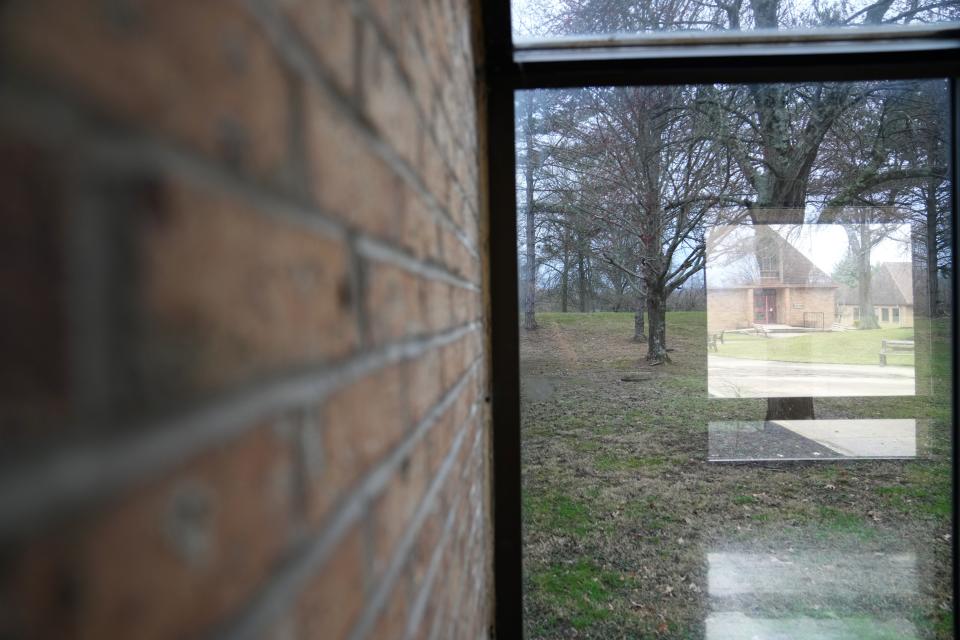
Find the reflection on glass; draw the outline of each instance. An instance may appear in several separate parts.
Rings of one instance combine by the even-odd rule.
[[[708,553],[708,593],[711,610],[706,620],[706,640],[774,639],[817,640],[911,639],[919,637],[906,606],[917,594],[919,588],[916,553],[910,552],[841,553],[829,548],[799,551],[789,547],[761,552],[741,552],[721,551]]]
[[[584,2],[580,0],[511,0],[514,38],[571,35],[634,34],[668,31],[718,32],[763,29],[799,29],[903,26],[960,21],[960,9],[956,2],[943,2],[936,0],[894,0],[890,2],[875,2],[871,0],[855,0],[844,2],[813,3],[805,0],[773,0],[762,2],[727,2],[711,1],[690,3],[666,0],[638,3],[632,0],[613,0],[601,2]]]
[[[916,458],[918,453],[917,421],[913,419],[861,419],[855,420],[822,419],[816,420],[742,421],[718,421],[709,423],[709,460],[714,462],[727,461],[772,460],[829,460],[859,458]]]
[[[914,286],[909,224],[726,225],[712,229],[707,240],[708,392],[713,397],[907,396],[915,393],[914,352]]]
[[[952,298],[951,213],[949,92],[944,81],[619,87],[517,92],[516,152],[521,401],[523,604],[525,637],[538,640],[630,638],[683,639],[952,638],[951,365],[953,319],[944,314]],[[771,460],[831,461],[780,465]]]

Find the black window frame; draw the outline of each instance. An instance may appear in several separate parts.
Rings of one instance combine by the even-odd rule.
[[[478,4],[482,38],[479,75],[485,113],[486,156],[485,160],[488,245],[489,326],[491,353],[492,480],[494,624],[491,635],[500,638],[521,638],[523,601],[522,574],[518,267],[516,257],[516,239],[514,91],[523,89],[564,88],[606,85],[642,85],[874,80],[924,78],[948,78],[950,83],[952,214],[951,267],[956,274],[960,150],[957,139],[960,65],[960,28],[931,26],[928,32],[901,39],[857,39],[842,44],[812,41],[794,46],[734,43],[710,47],[647,47],[630,38],[622,41],[516,50],[513,43],[510,0],[489,0]],[[957,384],[952,379],[952,548],[954,601],[958,592],[957,491],[958,483]],[[958,305],[955,293],[950,300],[952,317],[951,336],[953,378],[958,368],[957,331]],[[960,623],[954,614],[955,636]]]

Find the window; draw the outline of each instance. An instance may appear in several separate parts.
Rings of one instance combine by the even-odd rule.
[[[490,94],[490,211],[492,303],[497,626],[503,635],[535,637],[764,637],[805,632],[811,637],[951,637],[951,576],[923,568],[951,565],[956,537],[952,532],[950,378],[952,319],[931,316],[924,281],[903,280],[903,266],[920,260],[923,189],[932,190],[943,261],[952,263],[955,151],[949,145],[957,51],[955,25],[935,26],[955,8],[894,33],[861,26],[862,35],[798,28],[794,35],[753,33],[756,18],[739,16],[748,29],[711,38],[651,36],[513,41],[505,2],[486,8]],[[782,158],[763,138],[768,127],[794,133],[824,125],[821,116],[805,110],[818,101],[837,107],[817,152],[793,139]],[[934,182],[864,192],[861,171],[894,169],[935,177]],[[712,237],[724,228],[747,231],[744,242],[712,255],[732,276],[723,287],[704,270]],[[784,250],[777,266],[748,243],[760,231]],[[775,174],[792,160],[812,167],[803,180],[777,184]],[[571,27],[566,33],[641,31],[614,17],[596,28]],[[882,8],[847,5],[840,19],[854,25]],[[657,198],[632,197],[641,215],[630,221],[622,206],[643,182]],[[864,294],[880,309],[885,328],[859,313]],[[847,308],[830,328],[803,315]],[[923,2],[908,6],[884,5],[881,21],[922,6],[941,11]],[[670,19],[643,32],[675,30],[682,21]],[[629,180],[616,172],[617,162],[637,169]],[[550,2],[545,8],[589,6],[585,3]],[[840,15],[820,7],[822,24]],[[537,3],[514,3],[522,16]],[[784,282],[767,281],[773,266]],[[782,4],[788,20],[797,10]]]
[[[771,45],[778,43],[776,30],[801,32],[816,30],[834,37],[855,37],[848,32],[856,30],[917,30],[928,24],[960,20],[960,9],[955,4],[935,2],[917,3],[904,0],[880,4],[865,0],[829,5],[813,5],[795,0],[761,3],[701,3],[685,9],[676,3],[658,2],[640,4],[625,2],[585,3],[558,2],[554,0],[511,0],[513,33],[516,41],[523,42],[532,38],[562,35],[579,37],[583,40],[614,35],[675,42],[679,36],[691,39],[711,37],[715,40],[742,30],[761,30],[774,32],[765,34]],[[588,9],[580,11],[570,11],[578,5]]]
[[[761,282],[776,282],[780,281],[780,268],[778,251],[776,246],[769,242],[764,243],[760,243],[757,249],[757,260],[759,268]]]

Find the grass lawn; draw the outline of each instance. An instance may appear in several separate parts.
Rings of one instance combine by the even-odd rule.
[[[767,405],[763,399],[709,399],[706,387],[706,314],[678,313],[668,315],[668,343],[673,363],[648,368],[644,361],[645,345],[632,343],[632,313],[559,314],[538,314],[539,330],[521,333],[524,578],[525,633],[527,638],[705,638],[707,617],[735,606],[786,631],[805,620],[838,620],[864,630],[860,637],[897,637],[904,623],[922,638],[951,638],[950,477],[948,323],[918,327],[918,380],[930,371],[922,344],[933,344],[933,394],[907,398],[816,398],[817,418],[896,417],[927,418],[921,459],[902,461],[855,461],[773,464],[710,464],[707,459],[707,422],[723,420],[762,420]],[[826,596],[817,589],[785,594],[770,590],[738,603],[711,595],[711,563],[723,555],[756,554],[797,568],[806,557],[822,563],[795,584],[864,557],[881,567],[859,576],[863,589],[844,585],[839,596]],[[874,588],[885,581],[883,557],[909,558],[916,577],[893,595]],[[864,358],[874,347],[865,343],[843,356]],[[849,333],[877,340],[887,331]],[[787,343],[792,339],[768,339],[766,343]]]
[[[891,328],[874,330],[810,333],[792,337],[768,338],[761,336],[727,333],[724,337],[724,344],[719,344],[716,353],[721,356],[750,359],[839,364],[879,364],[878,357],[883,339],[914,340],[914,328]],[[910,366],[914,364],[914,354],[888,355],[887,364]]]

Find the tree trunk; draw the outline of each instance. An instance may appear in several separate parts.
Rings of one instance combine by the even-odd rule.
[[[798,398],[768,398],[768,405],[765,421],[796,419],[814,419],[815,415],[814,410],[814,403],[812,397],[802,397]]]
[[[584,257],[582,253],[578,253],[578,260],[577,264],[578,272],[578,276],[579,312],[586,312],[587,308],[586,303],[586,278],[584,261]]]
[[[664,292],[661,287],[647,289],[647,311],[649,330],[647,342],[648,346],[647,361],[652,364],[658,364],[670,362],[666,346],[666,337],[665,332],[666,328],[665,315]]]
[[[637,293],[636,297],[633,342],[644,342],[647,338],[644,332],[644,318],[646,302],[646,298],[642,289],[643,283],[637,284],[641,288]]]
[[[638,297],[635,313],[633,342],[642,342],[646,340],[646,336],[644,332],[644,311],[645,301],[641,298]]]
[[[860,329],[878,329],[879,327],[872,302],[871,284],[872,278],[870,260],[870,252],[871,242],[869,226],[863,223],[860,227],[860,250],[858,256],[858,302],[860,310]]]
[[[563,230],[561,286],[561,312],[565,313],[568,312],[570,268],[570,249],[569,231],[565,226]]]
[[[526,216],[526,263],[524,309],[524,329],[533,330],[537,329],[535,314],[536,276],[536,264],[533,211],[532,202],[532,194],[528,198],[528,206]]]
[[[750,212],[751,222],[755,224],[775,224],[780,223],[803,224],[804,191],[783,183],[786,181],[770,175],[764,186],[768,189],[767,198],[761,198]],[[811,420],[815,418],[813,397],[801,397],[799,398],[767,398],[767,409],[764,421],[783,420]],[[800,174],[805,186],[808,168]]]
[[[931,180],[928,184],[926,194],[926,253],[929,300],[928,304],[930,316],[935,317],[940,315],[938,269],[937,240],[937,224],[938,220],[936,194],[936,183]]]
[[[589,253],[587,253],[585,261],[585,274],[587,298],[587,310],[591,312],[595,311],[595,296],[593,288],[592,275],[592,267]]]
[[[565,250],[564,252],[563,267],[561,275],[561,312],[568,313],[569,278],[569,272],[568,257]]]
[[[534,202],[534,186],[533,182],[534,166],[537,161],[535,152],[533,148],[533,134],[534,124],[532,98],[528,93],[526,107],[526,119],[524,128],[526,152],[525,165],[525,190],[526,200],[525,223],[525,257],[526,261],[524,311],[524,329],[533,330],[538,329],[535,317],[536,269]]]

